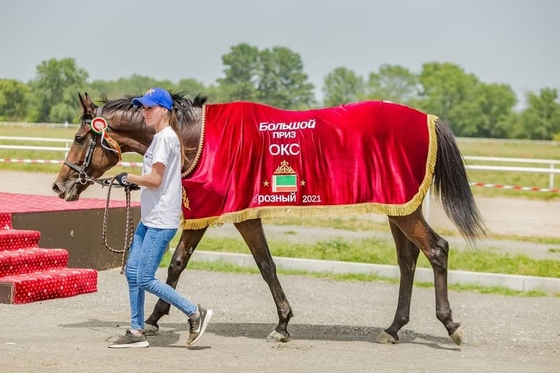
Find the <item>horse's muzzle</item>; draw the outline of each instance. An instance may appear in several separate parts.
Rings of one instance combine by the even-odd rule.
[[[52,184],[52,189],[59,197],[60,198],[70,202],[71,201],[77,201],[79,198],[80,193],[79,188],[79,186],[74,183],[73,185],[72,183],[70,188],[66,187],[61,183],[60,182],[56,182]]]

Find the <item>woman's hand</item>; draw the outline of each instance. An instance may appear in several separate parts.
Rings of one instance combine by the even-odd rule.
[[[123,187],[127,187],[131,190],[138,190],[140,189],[139,185],[132,183],[131,184],[128,180],[128,174],[127,172],[123,172],[119,174],[116,177],[117,182]]]

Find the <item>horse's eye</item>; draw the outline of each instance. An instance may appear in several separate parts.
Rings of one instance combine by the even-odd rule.
[[[79,144],[83,144],[85,140],[85,137],[80,135],[76,135],[74,139],[75,143]]]

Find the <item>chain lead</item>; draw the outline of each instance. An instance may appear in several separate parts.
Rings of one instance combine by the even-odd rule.
[[[131,246],[134,235],[134,224],[130,207],[130,193],[131,191],[129,186],[124,187],[126,200],[126,220],[124,244],[123,250],[117,250],[110,247],[107,241],[107,231],[108,215],[111,191],[116,177],[112,177],[114,178],[98,179],[89,178],[91,179],[87,181],[92,181],[108,187],[106,203],[103,219],[102,239],[105,246],[109,251],[116,253],[122,253],[121,269],[120,274],[123,275],[126,261],[126,255]]]

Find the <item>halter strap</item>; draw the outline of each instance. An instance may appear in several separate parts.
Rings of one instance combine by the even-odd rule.
[[[91,136],[89,140],[88,146],[84,160],[81,166],[79,166],[64,159],[64,163],[79,174],[79,181],[84,184],[90,182],[92,178],[88,176],[85,170],[90,165],[97,142],[98,137],[101,136],[100,144],[103,148],[108,150],[117,154],[118,161],[122,160],[120,147],[116,141],[110,137],[107,132],[107,128],[103,128],[98,132],[92,128],[92,123],[95,118],[91,119],[86,119],[85,122],[90,128]],[[102,118],[103,106],[98,106],[96,113],[96,118]],[[103,139],[108,143],[110,147],[108,147],[103,144]]]

